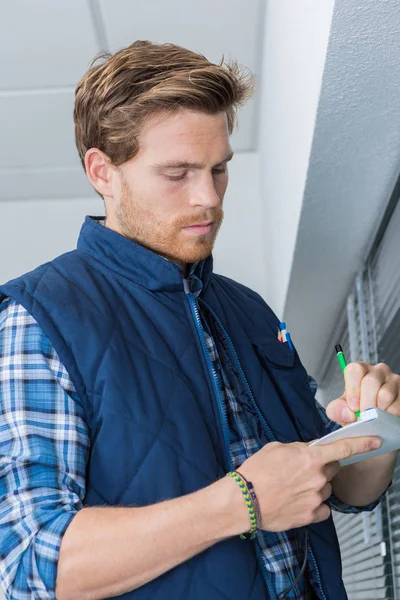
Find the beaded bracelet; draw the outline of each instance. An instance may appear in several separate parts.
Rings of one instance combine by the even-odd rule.
[[[251,528],[247,534],[240,534],[240,539],[254,539],[257,529],[257,519],[252,499],[246,483],[244,479],[240,474],[235,471],[226,474],[231,477],[236,481],[240,488],[244,497],[248,510],[251,524]]]

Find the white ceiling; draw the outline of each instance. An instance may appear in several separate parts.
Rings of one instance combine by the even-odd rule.
[[[258,96],[240,114],[240,130],[231,141],[237,153],[229,171],[233,177],[226,200],[227,225],[218,240],[215,253],[217,269],[261,293],[281,317],[283,313],[305,364],[314,375],[318,375],[318,362],[331,338],[338,313],[388,199],[398,173],[400,157],[399,46],[400,17],[399,0],[353,2],[344,0],[143,0],[0,0],[0,256],[0,282],[19,274],[73,247],[84,215],[97,213],[100,201],[87,182],[75,150],[72,114],[75,87],[94,56],[103,49],[114,51],[138,39],[177,43],[201,52],[215,62],[228,52],[256,73]]]
[[[173,42],[200,52],[213,61],[219,61],[226,50],[258,75],[261,69],[259,62],[261,53],[264,0],[203,0],[197,3],[178,0],[78,0],[15,0],[2,4],[0,24],[0,195],[0,200],[33,199],[53,199],[89,195],[93,193],[83,173],[75,148],[72,115],[75,86],[88,67],[91,60],[98,52],[105,50],[113,52],[137,39],[148,39],[155,42]],[[253,151],[257,144],[257,97],[241,111],[239,131],[233,135],[232,144],[236,152]]]

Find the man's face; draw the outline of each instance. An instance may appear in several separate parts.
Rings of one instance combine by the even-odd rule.
[[[212,251],[223,217],[222,203],[228,182],[227,162],[232,156],[229,140],[226,113],[210,115],[183,109],[170,116],[162,118],[151,117],[144,126],[139,138],[139,152],[134,158],[121,166],[114,197],[107,202],[107,225],[129,238],[173,261],[185,268],[185,263],[192,263],[207,257]]]

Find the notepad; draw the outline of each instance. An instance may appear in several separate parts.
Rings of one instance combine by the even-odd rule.
[[[379,449],[356,455],[344,460],[340,461],[340,465],[344,466],[365,460],[400,448],[400,418],[376,408],[372,408],[362,412],[359,420],[333,432],[311,443],[310,446],[327,444],[341,439],[365,436],[376,436],[382,439],[382,445]]]

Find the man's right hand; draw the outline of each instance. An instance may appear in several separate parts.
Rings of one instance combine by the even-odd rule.
[[[250,530],[250,521],[247,508],[238,485],[231,477],[224,477],[204,488],[190,494],[155,504],[137,507],[86,507],[78,511],[67,528],[62,540],[58,564],[56,594],[57,600],[68,600],[72,598],[111,598],[138,588],[220,541]],[[325,503],[331,492],[330,482],[340,467],[337,461],[372,449],[371,443],[374,437],[342,440],[323,446],[308,446],[303,443],[282,444],[270,443],[242,464],[238,471],[253,483],[260,504],[263,529],[281,531],[326,519],[331,511]],[[110,554],[114,560],[110,569]]]
[[[354,455],[370,451],[381,445],[380,438],[370,437],[360,437],[340,440],[326,445],[312,446],[300,442],[285,444],[274,442],[268,444],[241,465],[237,471],[253,484],[260,507],[263,529],[270,531],[283,531],[322,521],[330,517],[330,508],[326,503],[332,492],[331,480],[340,470],[339,461]]]

